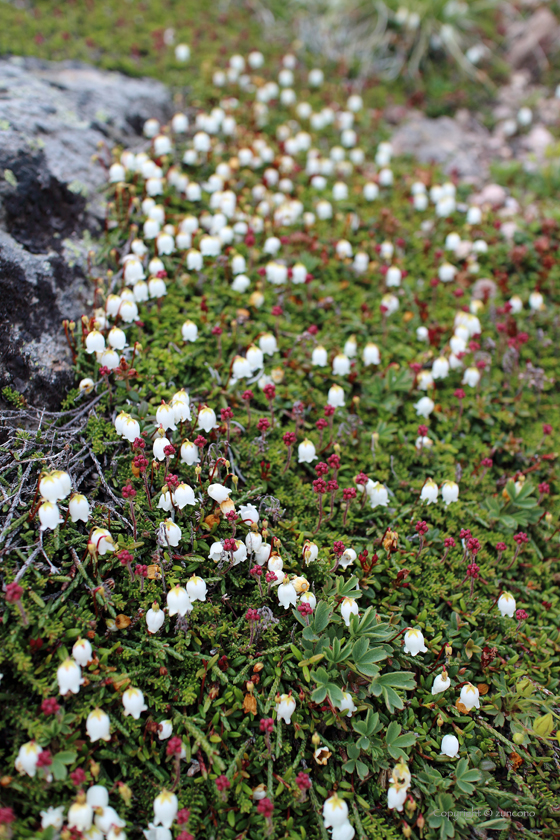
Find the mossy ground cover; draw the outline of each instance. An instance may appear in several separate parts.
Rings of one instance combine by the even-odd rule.
[[[422,837],[529,837],[552,837],[557,806],[559,604],[556,586],[559,514],[557,485],[558,221],[548,209],[506,238],[498,212],[489,205],[466,221],[467,187],[449,184],[419,211],[411,194],[438,184],[438,173],[408,160],[388,161],[383,127],[366,107],[353,120],[364,162],[347,148],[337,170],[322,162],[326,185],[312,179],[303,130],[323,162],[341,142],[341,129],[329,123],[318,129],[275,98],[255,111],[255,91],[212,86],[213,64],[204,65],[191,40],[191,69],[179,71],[198,91],[187,136],[170,132],[170,152],[151,151],[164,178],[155,200],[173,229],[176,251],[149,237],[146,178],[131,170],[108,188],[107,228],[90,275],[94,307],[78,325],[67,325],[82,386],[66,396],[64,417],[43,417],[39,428],[16,429],[26,415],[16,394],[2,449],[4,605],[2,609],[1,830],[5,837],[99,837],[302,838],[338,838],[323,822],[322,803],[336,791],[347,805],[351,829],[359,838]],[[61,524],[38,530],[39,520],[55,525],[36,490],[41,473],[64,469],[90,506],[87,522],[73,521],[60,501]],[[237,135],[211,134],[211,149],[182,164],[184,151],[192,149],[196,111],[220,104],[237,125]],[[317,113],[326,106],[345,111],[348,91],[333,77],[314,90],[300,61],[292,87]],[[96,814],[97,830],[79,793],[94,784],[105,786],[118,817]],[[125,282],[123,260],[139,235],[147,246],[141,278]],[[87,350],[96,326],[108,347],[122,327],[128,347],[99,357]],[[59,668],[80,658],[86,653],[77,692],[64,693]],[[201,242],[223,208],[232,241]],[[194,504],[170,506],[169,492],[180,482],[192,488]],[[199,220],[189,249],[179,244],[180,225],[188,215]],[[158,430],[174,397],[178,412],[163,449]],[[279,61],[271,59],[253,80],[257,88],[278,75]],[[141,689],[145,709],[125,716],[130,689]],[[108,732],[96,741],[90,715],[108,714]],[[189,199],[182,176],[203,186],[200,200]],[[237,279],[234,257],[244,258],[248,288]],[[157,632],[149,612],[155,602],[166,612]],[[196,253],[210,246],[219,250],[196,269]],[[139,434],[123,440],[123,410]],[[128,298],[139,310],[130,321],[119,313]],[[453,755],[441,754],[445,735],[458,739]],[[170,47],[147,60],[174,63]],[[214,485],[226,486],[238,518],[233,513]],[[185,441],[197,441],[199,462],[189,458]],[[376,183],[380,194],[368,201],[363,186]],[[258,360],[257,346],[264,356],[250,371],[237,358]],[[321,220],[320,200],[330,202],[332,216]],[[218,170],[222,189],[204,188]],[[461,241],[452,251],[446,238],[454,231]],[[278,236],[276,256],[264,243]],[[433,694],[435,678],[450,685]],[[286,575],[281,591],[271,573]]]

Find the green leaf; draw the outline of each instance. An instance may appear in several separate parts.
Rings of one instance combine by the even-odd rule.
[[[314,613],[313,628],[314,632],[318,634],[324,631],[329,624],[332,614],[332,608],[324,601],[320,601],[317,606]]]
[[[476,783],[480,781],[482,777],[480,771],[476,769],[468,769],[468,760],[464,758],[458,762],[455,770],[456,788],[466,795],[470,795],[474,792]]]
[[[65,764],[71,764],[75,762],[77,757],[77,752],[68,750],[66,751],[62,751],[56,754],[53,758]]]
[[[50,771],[56,781],[61,781],[67,778],[68,773],[66,765],[62,762],[58,760],[55,755],[50,766]]]

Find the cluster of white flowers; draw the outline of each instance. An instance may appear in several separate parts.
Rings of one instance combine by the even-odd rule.
[[[134,181],[145,197],[134,204],[140,236],[131,236],[119,269],[111,278],[104,304],[82,320],[84,349],[97,363],[103,376],[130,361],[141,348],[130,341],[129,332],[146,307],[159,306],[166,295],[175,259],[204,286],[212,274],[223,268],[233,299],[258,310],[265,303],[264,289],[298,292],[314,279],[303,258],[294,258],[279,234],[284,227],[319,234],[329,229],[356,186],[367,202],[381,202],[394,183],[391,143],[380,142],[370,162],[359,145],[359,133],[367,127],[362,97],[353,93],[343,105],[332,104],[317,111],[294,90],[297,59],[285,55],[277,82],[250,75],[265,63],[260,51],[230,57],[227,69],[213,73],[216,88],[230,86],[254,97],[253,114],[257,130],[267,125],[273,101],[287,112],[272,137],[237,130],[235,96],[224,97],[217,106],[190,117],[178,112],[166,126],[151,118],[143,125],[150,151],[123,151],[109,169],[109,182],[118,187]],[[318,602],[305,575],[287,573],[275,539],[251,502],[236,506],[226,479],[212,480],[205,493],[222,515],[238,513],[233,538],[213,541],[207,556],[222,568],[250,562],[267,569],[264,578],[283,609],[298,608],[302,615],[315,610]],[[482,300],[475,297],[454,315],[450,338],[436,356],[427,348],[437,342],[426,325],[417,327],[411,393],[417,417],[428,419],[437,408],[433,396],[440,382],[449,378],[476,390],[489,359],[480,353]],[[112,417],[118,437],[135,447],[149,439],[155,467],[169,459],[180,439],[180,462],[200,477],[201,454],[197,443],[183,437],[185,423],[208,435],[218,429],[218,402],[200,405],[184,386],[158,405],[148,422],[130,403]],[[384,325],[398,311],[410,285],[421,288],[425,278],[406,279],[407,243],[398,239],[355,246],[349,240],[362,223],[355,213],[348,213],[345,237],[330,243],[330,255],[354,282],[369,283],[370,300],[379,305]],[[412,207],[424,216],[420,230],[430,231],[437,220],[463,211],[465,223],[439,243],[444,258],[438,265],[434,286],[455,283],[463,270],[476,276],[491,245],[476,235],[485,210],[459,203],[454,183],[427,185],[417,180],[411,187]],[[324,403],[335,411],[346,407],[354,374],[371,375],[371,368],[390,362],[390,346],[375,344],[366,332],[346,334],[339,345],[309,328],[301,337],[310,375],[323,381]],[[231,360],[224,391],[255,382],[263,390],[284,380],[285,371],[278,363],[280,332],[253,332],[248,343]],[[91,839],[125,840],[124,822],[109,804],[109,793],[99,784],[79,794],[67,812],[67,825]],[[195,481],[173,481],[168,477],[156,504],[167,516],[156,528],[158,551],[179,546],[183,538],[181,511],[192,506],[200,516],[207,500]],[[148,634],[158,634],[169,617],[180,623],[208,594],[208,583],[197,574],[165,591],[165,606],[156,600],[144,616]],[[38,513],[41,530],[54,529],[64,522],[58,506],[72,491],[70,475],[58,470],[40,476]],[[85,681],[82,672],[96,657],[89,641],[80,637],[56,672],[60,695],[78,694]],[[154,820],[143,833],[148,840],[169,840],[179,804],[176,795],[164,789],[154,800]],[[323,805],[324,824],[334,840],[352,840],[355,834],[345,801],[334,794]],[[438,483],[428,476],[418,496],[426,504],[459,502],[459,484],[449,478]],[[402,762],[393,769],[388,792],[388,807],[402,812],[411,783],[409,768]],[[373,509],[387,507],[393,491],[381,481],[357,477],[356,488]],[[111,719],[97,706],[88,715],[84,726],[91,742],[111,740]],[[109,529],[95,526],[88,536],[88,552],[96,559],[118,549]],[[149,709],[141,689],[130,684],[122,694],[123,714],[137,720]],[[32,740],[20,748],[15,767],[20,772],[34,777],[42,747]],[[191,311],[176,337],[187,348],[200,340],[204,325]],[[68,501],[68,515],[74,523],[90,521],[90,504],[83,494],[74,493]],[[413,657],[428,651],[421,628],[407,628],[402,652]],[[298,703],[291,693],[276,695],[276,719],[289,726]],[[340,615],[346,628],[354,628],[359,618],[358,598],[346,594],[340,601]],[[323,448],[306,437],[297,443],[297,464],[308,465],[318,460]],[[479,707],[479,690],[469,682],[461,685],[459,701],[467,711]],[[63,827],[65,805],[41,812],[42,827]],[[245,169],[255,174],[257,182],[241,196],[235,192],[236,173]],[[453,759],[460,751],[459,738],[450,733],[442,737],[441,754]],[[496,604],[502,616],[513,617],[517,605],[512,595],[503,591]],[[305,566],[317,560],[321,545],[306,539],[300,556]],[[452,687],[445,667],[433,680],[432,695],[441,695]],[[344,690],[337,709],[350,718],[357,710],[354,696]],[[335,566],[343,571],[357,562],[356,550],[345,546]],[[163,195],[173,189],[187,211],[178,218]],[[294,181],[298,172],[308,175],[311,195],[304,200]],[[526,301],[532,313],[545,308],[543,295],[535,290]],[[417,458],[435,442],[421,430],[415,444]],[[315,67],[306,77],[310,88],[323,85],[323,72]],[[158,724],[158,740],[171,738],[173,723],[165,719]],[[508,303],[512,316],[522,312],[527,304],[515,294]],[[174,48],[177,62],[189,61],[190,47],[181,43]],[[88,377],[79,384],[84,396],[97,386]],[[241,243],[250,247],[250,257],[241,252]]]
[[[66,471],[56,470],[42,475],[39,482],[39,493],[41,497],[41,503],[37,511],[40,523],[40,530],[53,530],[64,522],[57,502],[63,501],[70,494],[72,489],[71,478]],[[90,516],[90,506],[86,497],[78,493],[74,493],[69,500],[68,513],[73,523],[80,521],[87,523]]]
[[[40,812],[42,829],[52,828],[58,832],[64,827],[65,821],[67,829],[74,829],[90,840],[126,840],[127,836],[124,830],[126,822],[109,803],[109,791],[102,785],[96,784],[91,786],[84,792],[80,792],[69,808],[66,817],[64,813],[66,809],[64,805],[52,807]],[[142,832],[147,840],[172,840],[171,827],[178,813],[178,801],[176,795],[164,789],[153,801],[154,821]]]
[[[347,803],[335,793],[325,801],[323,805],[323,812],[324,827],[331,830],[331,840],[353,840],[355,834],[355,830],[349,820],[349,813]]]

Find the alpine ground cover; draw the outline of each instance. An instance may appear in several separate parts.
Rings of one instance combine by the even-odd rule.
[[[475,204],[468,188],[410,160],[394,160],[382,126],[358,95],[289,55],[274,63],[254,51],[206,68],[207,100],[174,116],[169,126],[146,123],[147,153],[100,149],[108,175],[106,233],[90,268],[92,307],[77,324],[64,324],[75,357],[77,388],[64,399],[65,415],[43,415],[37,423],[12,391],[13,413],[5,412],[1,478],[4,496],[2,641],[1,830],[6,837],[233,838],[471,837],[473,827],[491,837],[550,837],[557,801],[558,596],[555,589],[558,506],[556,490],[558,298],[558,222],[552,213],[506,221],[497,208],[501,195]]]

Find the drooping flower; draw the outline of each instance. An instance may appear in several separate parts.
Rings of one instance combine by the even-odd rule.
[[[33,740],[24,744],[19,748],[18,755],[15,762],[15,768],[21,775],[26,774],[31,777],[36,776],[37,761],[43,749]]]
[[[343,699],[337,706],[338,710],[342,712],[347,711],[347,717],[351,717],[353,713],[357,710],[357,706],[355,704],[351,694],[349,692],[343,691]]]
[[[332,828],[340,826],[348,821],[348,804],[335,793],[324,802],[322,811],[325,828]]]
[[[183,616],[188,612],[192,612],[192,606],[190,597],[186,589],[176,584],[167,594],[167,605],[169,609],[169,616],[171,617],[177,614]]]
[[[57,677],[59,688],[59,693],[64,696],[70,692],[77,694],[84,681],[81,675],[81,669],[75,660],[68,657],[57,669]]]
[[[81,667],[85,667],[92,659],[93,655],[91,643],[86,639],[78,639],[72,649],[72,656]]]
[[[456,756],[459,751],[459,742],[456,736],[452,734],[447,734],[442,738],[441,745],[441,754],[453,758]]]
[[[315,460],[317,456],[315,446],[309,439],[305,439],[298,447],[298,463],[310,463]]]
[[[139,688],[131,687],[124,692],[122,696],[122,700],[125,716],[132,716],[135,720],[139,719],[142,712],[147,711],[148,707],[145,703],[143,693]]]
[[[430,504],[437,502],[438,494],[438,487],[436,483],[429,477],[423,485],[420,497],[420,501]]]
[[[350,615],[359,615],[359,610],[357,600],[351,597],[345,597],[342,602],[340,607],[341,615],[347,627],[351,626],[350,625]]]
[[[431,691],[432,695],[436,695],[445,691],[450,687],[451,681],[448,675],[446,670],[444,669],[441,674],[435,676]]]
[[[158,603],[154,602],[146,614],[146,621],[148,632],[152,634],[156,633],[162,626],[165,619],[165,615],[163,610],[161,610]]]
[[[286,724],[291,724],[291,718],[296,708],[296,702],[291,693],[289,694],[283,694],[278,696],[276,702],[276,714],[278,719],[283,719]]]
[[[186,589],[191,602],[200,601],[206,601],[207,586],[205,581],[200,577],[194,574],[187,582]]]
[[[497,603],[498,608],[500,612],[503,617],[513,617],[515,613],[516,609],[516,602],[514,597],[508,592],[503,592],[500,596]]]
[[[411,628],[404,634],[404,644],[403,651],[415,657],[419,653],[428,651],[424,641],[424,637],[422,631],[418,628]]]
[[[91,742],[95,742],[99,740],[109,741],[111,737],[110,732],[110,720],[108,715],[100,708],[95,708],[88,716],[86,720],[86,730]]]
[[[467,710],[469,710],[476,706],[477,710],[480,707],[479,694],[478,688],[470,683],[466,683],[461,689],[460,700]]]

